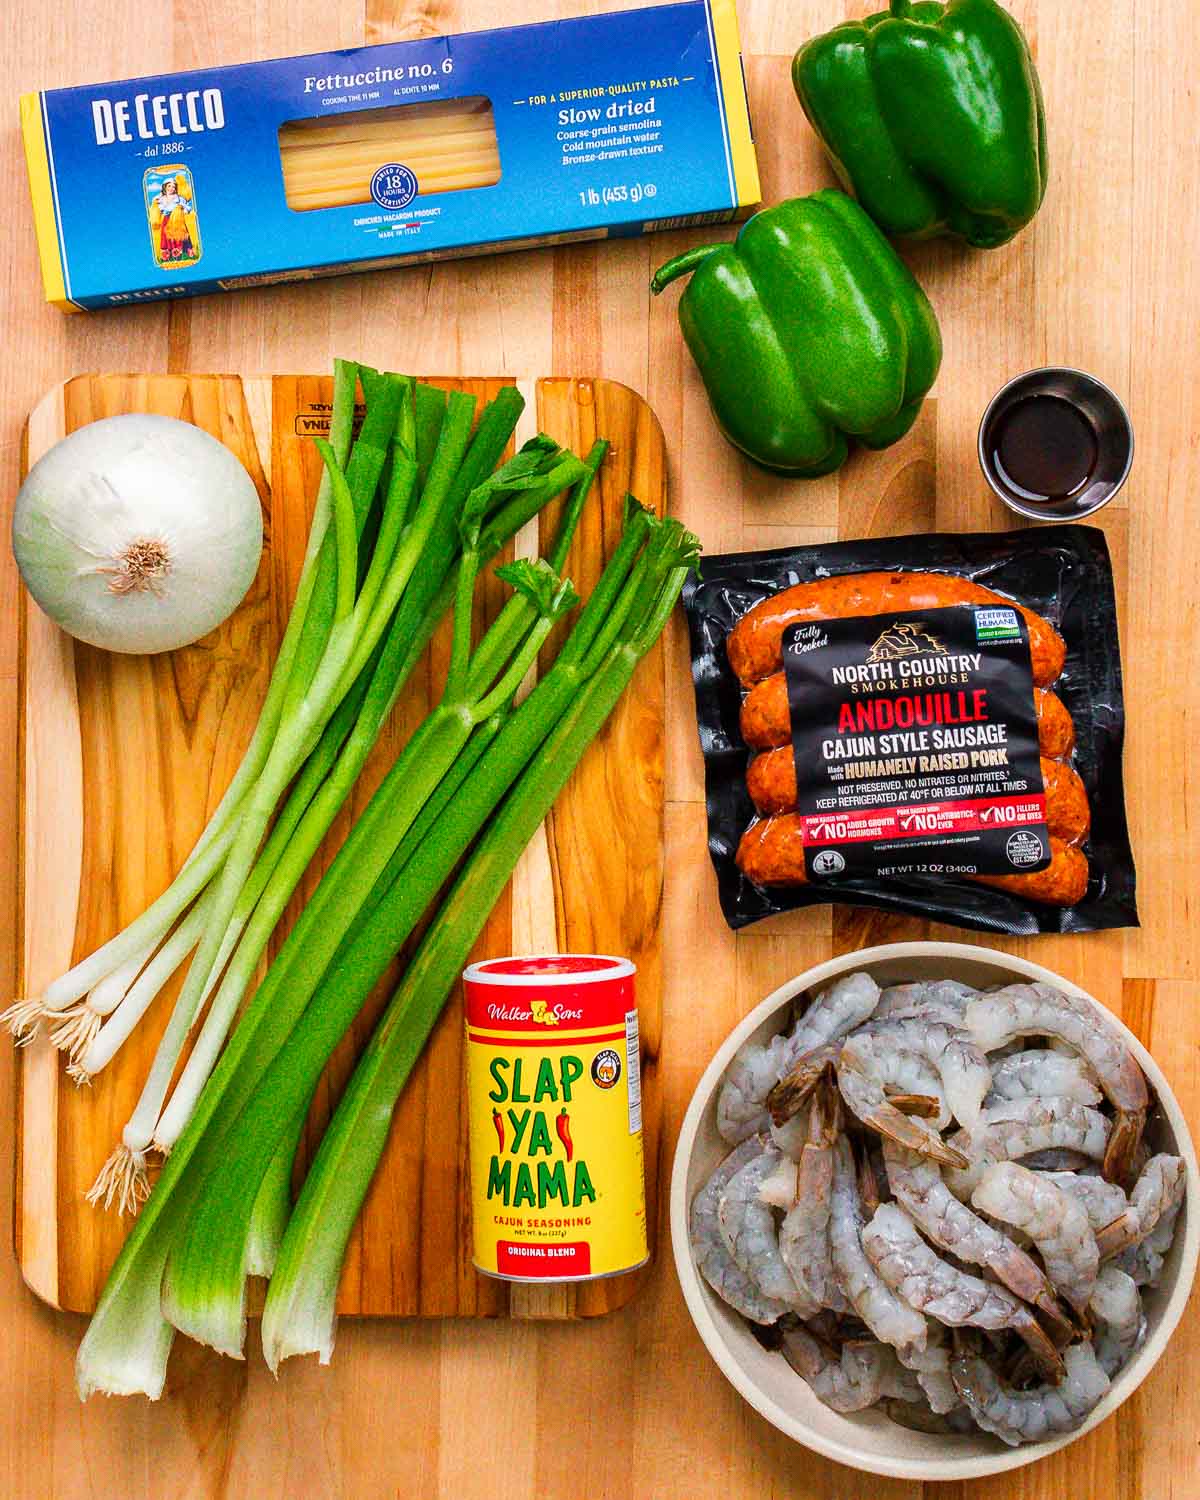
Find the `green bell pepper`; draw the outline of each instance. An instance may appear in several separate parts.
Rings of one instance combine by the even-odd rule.
[[[841,192],[825,190],[762,210],[743,225],[735,241],[691,250],[660,266],[650,285],[656,294],[677,277],[692,274],[677,309],[684,336],[702,376],[717,420],[726,437],[761,467],[791,476],[816,477],[837,469],[848,456],[848,436],[874,449],[895,443],[913,424],[941,363],[941,338],[933,309],[910,271],[862,209]]]
[[[1041,87],[1026,39],[1013,17],[993,0],[891,0],[890,10],[845,23],[808,42],[796,54],[791,71],[796,94],[845,185],[887,234],[919,238],[951,233],[982,249],[1003,245],[1034,218],[1043,200],[1047,181],[1046,125]]]

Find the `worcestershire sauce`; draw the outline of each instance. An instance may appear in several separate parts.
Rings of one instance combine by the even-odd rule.
[[[1001,415],[994,430],[992,460],[1002,480],[1018,494],[1031,501],[1042,502],[1067,499],[1087,488],[1100,456],[1095,431],[1085,415],[1074,404],[1054,395],[1035,395],[1019,401]]]

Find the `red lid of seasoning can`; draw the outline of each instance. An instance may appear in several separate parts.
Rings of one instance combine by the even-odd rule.
[[[470,965],[464,974],[468,1105],[474,1265],[485,1274],[505,1280],[537,1284],[588,1280],[627,1273],[648,1261],[635,965],[627,959],[604,955],[531,955],[488,960]]]

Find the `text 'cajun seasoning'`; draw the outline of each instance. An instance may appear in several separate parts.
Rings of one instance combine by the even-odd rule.
[[[474,1264],[483,1273],[515,1281],[557,1282],[615,1275],[636,1268],[648,1259],[641,1118],[639,1037],[632,962],[624,959],[589,955],[498,959],[472,965],[464,973]]]

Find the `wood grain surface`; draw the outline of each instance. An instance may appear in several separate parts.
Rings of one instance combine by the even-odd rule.
[[[265,545],[258,575],[240,607],[221,628],[184,650],[152,657],[122,656],[71,643],[21,592],[21,692],[18,710],[22,816],[19,883],[23,943],[17,991],[33,995],[138,915],[171,880],[215,809],[249,742],[299,578],[321,466],[311,435],[326,424],[333,383],[329,377],[137,376],[76,376],[49,394],[31,415],[27,460],[87,422],[130,411],[148,411],[192,422],[226,443],[254,478],[263,508]],[[635,960],[648,1066],[643,1097],[647,1157],[656,1163],[661,1019],[660,914],[663,879],[663,652],[660,645],[642,664],[629,692],[567,786],[494,911],[472,957],[571,950],[621,953]],[[637,1292],[645,1272],[563,1287],[513,1287],[479,1275],[472,1266],[460,995],[454,993],[406,1089],[389,1145],[352,1238],[338,1301],[339,1314],[380,1316],[596,1316],[621,1307]],[[44,1034],[21,1051],[16,1246],[25,1282],[53,1307],[91,1312],[130,1222],[87,1203],[85,1195],[137,1100],[183,978],[178,973],[111,1064],[86,1090],[73,1086]],[[585,453],[602,433],[612,448],[586,506],[564,571],[586,595],[621,537],[627,492],[663,511],[662,431],[642,398],[616,382],[560,378],[519,382],[529,397],[516,440],[543,429]],[[399,701],[351,797],[307,873],[270,945],[277,947],[398,752],[440,696],[452,633],[447,619]],[[299,1182],[358,1055],[402,971],[398,962],[385,974],[319,1083],[296,1170]],[[508,590],[487,569],[478,588],[477,633],[495,617]],[[516,541],[533,556],[552,546],[557,505]],[[505,381],[468,378],[442,382],[485,403]],[[654,1223],[653,1172],[647,1214]]]
[[[1200,1117],[1200,944],[1195,911],[1200,880],[1197,628],[1200,334],[1200,190],[1196,182],[1200,9],[1188,0],[1011,0],[1036,47],[1048,102],[1054,176],[1038,223],[1006,250],[984,255],[941,244],[906,251],[940,313],[947,349],[935,405],[903,448],[854,459],[840,479],[787,486],[752,472],[718,439],[678,333],[671,293],[652,303],[644,291],[653,266],[701,237],[695,233],[535,252],[69,319],[42,307],[16,128],[0,141],[4,201],[10,208],[0,403],[6,495],[15,490],[23,416],[53,383],[83,369],[321,371],[335,352],[414,370],[584,370],[624,382],[647,397],[666,429],[671,506],[716,550],[929,526],[993,530],[1009,525],[978,474],[974,432],[989,395],[1019,370],[1052,361],[1091,369],[1130,401],[1139,450],[1131,484],[1101,519],[1120,567],[1128,716],[1127,797],[1140,873],[1141,931],[1012,943],[1097,993],[1149,1044],[1193,1119]],[[177,1355],[163,1403],[76,1403],[70,1369],[82,1319],[48,1311],[23,1286],[14,1260],[0,1268],[0,1493],[22,1500],[104,1497],[409,1497],[682,1500],[919,1500],[920,1486],[864,1477],[791,1445],[744,1405],[708,1360],[688,1321],[667,1254],[661,1254],[647,1288],[622,1312],[593,1322],[346,1320],[331,1370],[307,1362],[272,1381],[257,1355],[238,1365],[189,1349]],[[613,0],[179,0],[148,7],[138,0],[12,0],[1,67],[7,92],[615,8]],[[776,984],[823,956],[884,937],[959,933],[910,921],[810,910],[733,935],[722,926],[704,846],[702,784],[682,626],[677,620],[667,650],[667,871],[664,912],[663,1165],[698,1074],[735,1021]],[[1193,1307],[1148,1383],[1110,1422],[1051,1460],[993,1481],[929,1487],[921,1500],[1191,1500],[1200,1490],[1200,1318]],[[873,6],[857,0],[740,0],[765,195],[771,200],[833,181],[787,85],[787,58],[806,35]],[[5,982],[15,978],[15,757],[0,761],[0,903]],[[7,557],[0,569],[0,736],[15,745],[17,580]],[[12,1106],[0,1110],[0,1152],[13,1152]],[[13,1061],[0,1051],[0,1090],[13,1099]]]

